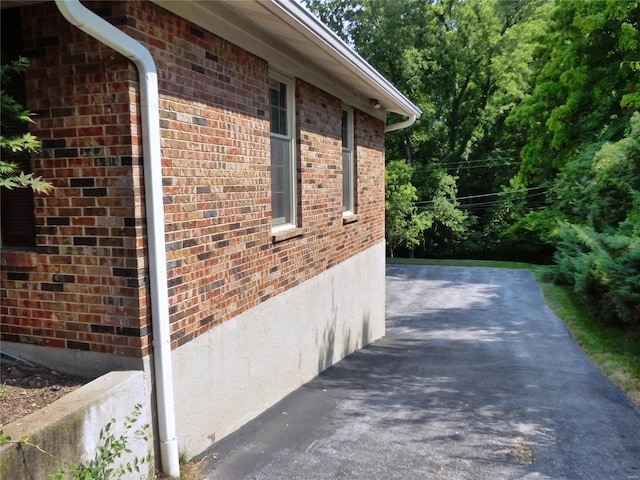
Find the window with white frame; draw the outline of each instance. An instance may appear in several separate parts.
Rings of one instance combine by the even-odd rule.
[[[295,225],[296,211],[296,195],[295,136],[294,98],[293,81],[276,73],[272,72],[269,79],[270,123],[271,167],[272,217],[272,222],[274,227]]]
[[[348,107],[343,107],[342,112],[342,154],[343,168],[342,172],[343,178],[343,214],[350,214],[355,213],[355,173],[354,156],[353,109]]]

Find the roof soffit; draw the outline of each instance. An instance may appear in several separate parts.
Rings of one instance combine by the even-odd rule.
[[[338,97],[343,101],[384,120],[386,116],[385,109],[406,115],[420,115],[420,110],[360,57],[340,41],[336,42],[333,34],[320,35],[304,22],[314,22],[321,25],[317,20],[300,20],[298,12],[291,11],[297,4],[278,0],[260,1],[240,1],[226,0],[210,1],[152,0],[162,7],[268,61],[271,67],[282,72],[302,79]],[[383,107],[375,110],[371,104],[374,97]],[[309,14],[306,10],[302,9],[302,15]]]

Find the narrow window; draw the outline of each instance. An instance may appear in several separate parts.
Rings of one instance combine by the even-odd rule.
[[[295,225],[296,211],[296,181],[294,133],[295,127],[294,111],[293,82],[289,79],[272,72],[269,83],[270,119],[272,214],[273,227],[290,226]]]
[[[0,236],[2,245],[6,246],[26,248],[33,248],[36,244],[33,191],[29,188],[18,188],[10,190],[0,187]],[[3,62],[17,59],[22,52],[22,41],[20,12],[19,8],[3,10],[1,42]],[[2,86],[10,96],[21,105],[26,108],[26,100],[25,75],[12,73],[7,84]],[[28,132],[27,123],[18,120],[8,119],[2,119],[2,134],[7,137],[18,136]],[[30,173],[31,169],[30,155],[23,153],[14,153],[3,151],[2,156],[3,160],[17,164],[21,172]]]
[[[353,109],[347,107],[343,107],[342,114],[342,142],[343,180],[343,214],[346,215],[355,213],[355,170],[353,150],[354,139],[353,128]]]

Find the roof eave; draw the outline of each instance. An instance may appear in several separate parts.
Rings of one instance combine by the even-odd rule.
[[[386,110],[410,117],[421,115],[422,111],[392,84],[347,44],[301,4],[294,0],[270,0],[271,5],[290,17],[300,25],[304,27],[310,35],[315,39],[315,43],[330,55],[338,60],[348,69],[354,72],[365,82],[375,89],[384,91],[387,102],[381,104]],[[382,103],[384,98],[375,98]]]
[[[219,0],[215,1],[183,0],[151,0],[160,6],[206,30],[268,61],[270,66],[284,74],[294,76],[334,95],[343,101],[384,121],[388,112],[394,112],[409,118],[419,117],[421,111],[378,72],[305,8],[294,0]]]

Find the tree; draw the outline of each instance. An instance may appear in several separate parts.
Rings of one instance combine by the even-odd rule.
[[[419,212],[416,204],[417,198],[417,190],[411,183],[413,168],[406,160],[395,160],[388,163],[385,173],[385,213],[386,241],[389,254],[392,258],[396,250],[401,247],[412,250],[420,244],[421,235],[432,223],[427,212]]]
[[[513,159],[522,146],[520,137],[503,135],[505,120],[510,110],[522,100],[529,91],[530,65],[537,37],[543,23],[535,14],[546,4],[541,0],[444,0],[432,2],[421,0],[307,0],[307,4],[327,24],[421,108],[423,114],[411,128],[389,133],[386,137],[387,158],[404,158],[418,168],[437,164],[448,176],[437,181],[454,178],[455,188],[462,196],[495,192],[516,173],[519,165]],[[444,235],[458,236],[458,232],[443,227],[436,222],[433,227],[440,238],[439,244],[455,244],[453,237],[448,241]],[[416,183],[418,199],[422,202],[432,202],[432,190],[423,183]],[[456,222],[467,227],[470,222]],[[462,214],[457,204],[458,216]]]
[[[460,204],[457,198],[458,190],[456,182],[457,178],[447,173],[445,169],[436,164],[416,166],[413,181],[419,191],[423,192],[423,198],[430,199],[421,202],[420,208],[429,220],[430,225],[422,234],[422,254],[429,257],[436,257],[449,255],[456,251],[460,244],[465,238],[467,234],[467,228],[471,220],[467,212],[460,209]]]
[[[638,73],[630,68],[631,62],[640,60],[640,2],[611,0],[593,2],[582,0],[557,1],[546,30],[542,36],[537,54],[533,93],[511,113],[507,123],[518,127],[527,140],[521,152],[523,161],[519,175],[524,183],[538,183],[549,180],[581,151],[582,147],[597,141],[616,140],[622,136],[632,110],[640,106],[640,98],[638,94]]]
[[[407,158],[410,162],[417,158],[427,162],[438,161],[459,166],[467,159],[485,136],[491,132],[493,124],[506,114],[526,93],[530,71],[528,63],[533,51],[533,39],[537,31],[530,20],[540,2],[532,0],[478,0],[471,2],[452,0],[429,2],[422,0],[325,0],[310,0],[306,3],[313,10],[366,59],[424,111],[414,127],[388,135],[388,151],[390,158]]]
[[[0,159],[0,186],[8,189],[19,188],[31,188],[35,191],[45,193],[51,188],[51,184],[40,177],[35,177],[30,173],[22,172],[15,160],[17,156],[30,154],[39,151],[40,145],[38,139],[29,133],[5,136],[4,132],[10,122],[21,122],[25,123],[32,122],[32,113],[24,108],[7,92],[6,88],[12,76],[24,72],[28,65],[27,59],[21,57],[16,60],[0,66],[0,110],[2,117],[0,136],[0,151],[2,155]]]
[[[585,149],[583,154],[566,165],[554,184],[552,193],[558,209],[566,218],[560,229],[560,241],[557,248],[558,279],[572,285],[596,311],[600,319],[619,321],[640,325],[640,114],[636,113],[631,119],[626,134],[619,141],[599,143]],[[576,197],[582,201],[575,202]]]

